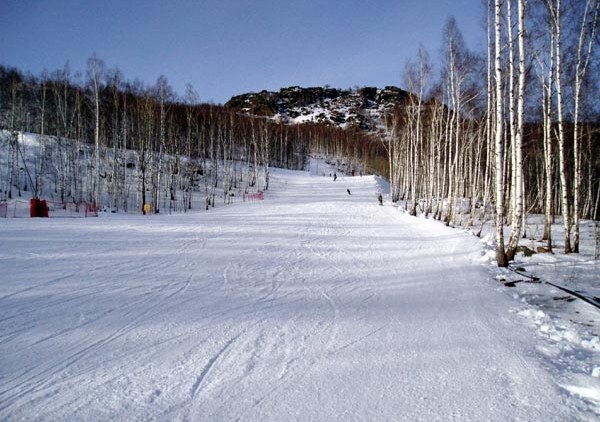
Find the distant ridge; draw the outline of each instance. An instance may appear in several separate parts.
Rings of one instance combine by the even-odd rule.
[[[224,106],[228,109],[253,115],[267,116],[285,123],[305,123],[309,122],[329,124],[344,128],[355,127],[367,131],[375,131],[382,126],[382,117],[384,113],[403,103],[409,96],[408,92],[394,86],[388,86],[384,88],[366,87],[354,89],[339,89],[327,87],[311,87],[305,88],[297,86],[283,88],[278,92],[263,91],[256,93],[248,93],[232,97]]]

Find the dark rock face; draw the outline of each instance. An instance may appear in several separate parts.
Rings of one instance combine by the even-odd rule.
[[[310,122],[330,124],[342,127],[355,127],[368,131],[373,131],[380,125],[383,114],[400,105],[408,99],[409,93],[397,87],[389,86],[382,89],[373,87],[367,87],[345,90],[326,87],[316,87],[304,88],[296,86],[282,89],[278,92],[263,91],[256,93],[249,93],[236,96],[225,104],[226,108],[238,112],[269,117],[288,123],[299,123]]]

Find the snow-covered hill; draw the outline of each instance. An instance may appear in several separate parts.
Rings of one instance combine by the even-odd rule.
[[[150,212],[183,212],[208,208],[247,200],[265,186],[264,172],[260,171],[255,173],[249,162],[242,162],[238,160],[219,160],[215,165],[209,160],[178,155],[151,153],[101,147],[99,154],[101,171],[98,210],[119,212],[140,212],[143,206],[142,185],[146,188],[146,203],[150,203],[154,192],[155,202]],[[93,146],[80,141],[36,134],[0,130],[0,217],[29,217],[29,202],[32,197],[38,197],[59,208],[93,201]],[[254,178],[255,182],[250,187],[249,178]]]
[[[211,212],[148,216],[106,213],[95,219],[0,219],[0,420],[220,420],[365,420],[558,421],[597,420],[599,409],[598,338],[582,327],[570,329],[569,342],[535,334],[564,332],[559,320],[549,321],[543,311],[512,297],[512,291],[495,280],[493,268],[485,265],[485,246],[478,238],[435,221],[411,217],[389,204],[377,205],[378,180],[372,176],[329,178],[322,164],[311,173],[273,170],[272,186],[263,202],[233,204]],[[529,315],[540,324],[529,327],[523,317]]]
[[[301,88],[296,86],[282,89],[278,92],[262,91],[258,93],[249,93],[233,97],[225,106],[234,110],[254,115],[265,115],[287,123],[301,123],[310,122],[332,124],[343,128],[352,127],[357,127],[371,132],[381,126],[383,114],[390,111],[394,107],[399,105],[408,98],[409,93],[397,87],[389,86],[382,89],[370,87],[344,90],[324,87]]]

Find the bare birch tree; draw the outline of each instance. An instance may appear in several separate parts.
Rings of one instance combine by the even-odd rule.
[[[100,92],[102,80],[104,72],[104,62],[94,54],[87,62],[87,75],[91,90],[91,99],[93,111],[94,125],[94,153],[93,172],[92,176],[93,182],[93,186],[91,195],[93,203],[100,204],[100,139]]]
[[[598,16],[600,5],[600,1],[596,0],[586,0],[579,33],[576,61],[574,90],[573,135],[573,154],[574,166],[573,189],[573,253],[579,253],[580,233],[581,193],[582,174],[581,163],[581,132],[579,119],[580,117],[580,104],[582,93],[583,82],[592,56],[592,49],[597,40],[595,40],[596,29],[598,24]]]
[[[525,66],[525,47],[524,43],[525,33],[525,0],[518,0],[518,48],[519,52],[518,75],[518,84],[516,126],[514,132],[513,162],[514,166],[513,170],[515,175],[514,194],[514,207],[511,231],[507,252],[507,258],[509,261],[514,259],[522,229],[523,215],[524,211],[523,174],[523,155],[522,148],[523,138],[524,116],[525,75],[526,71]],[[511,8],[511,1],[509,0],[508,7]],[[510,63],[511,69],[514,63]]]
[[[495,153],[496,215],[497,266],[504,267],[508,266],[508,262],[505,250],[503,229],[504,223],[504,140],[503,85],[503,73],[501,56],[502,54],[502,15],[501,11],[502,7],[502,0],[495,0],[495,4],[494,8],[495,14],[494,22],[495,70]]]

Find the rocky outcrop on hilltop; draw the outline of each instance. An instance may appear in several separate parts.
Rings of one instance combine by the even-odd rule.
[[[309,122],[329,124],[344,128],[355,127],[368,131],[374,131],[381,127],[383,115],[407,100],[409,93],[397,87],[391,86],[383,88],[366,87],[346,90],[327,87],[316,87],[304,88],[295,86],[281,89],[277,92],[263,91],[256,93],[249,93],[236,96],[226,103],[225,107],[231,110],[248,114],[265,116],[287,123],[302,123]]]

